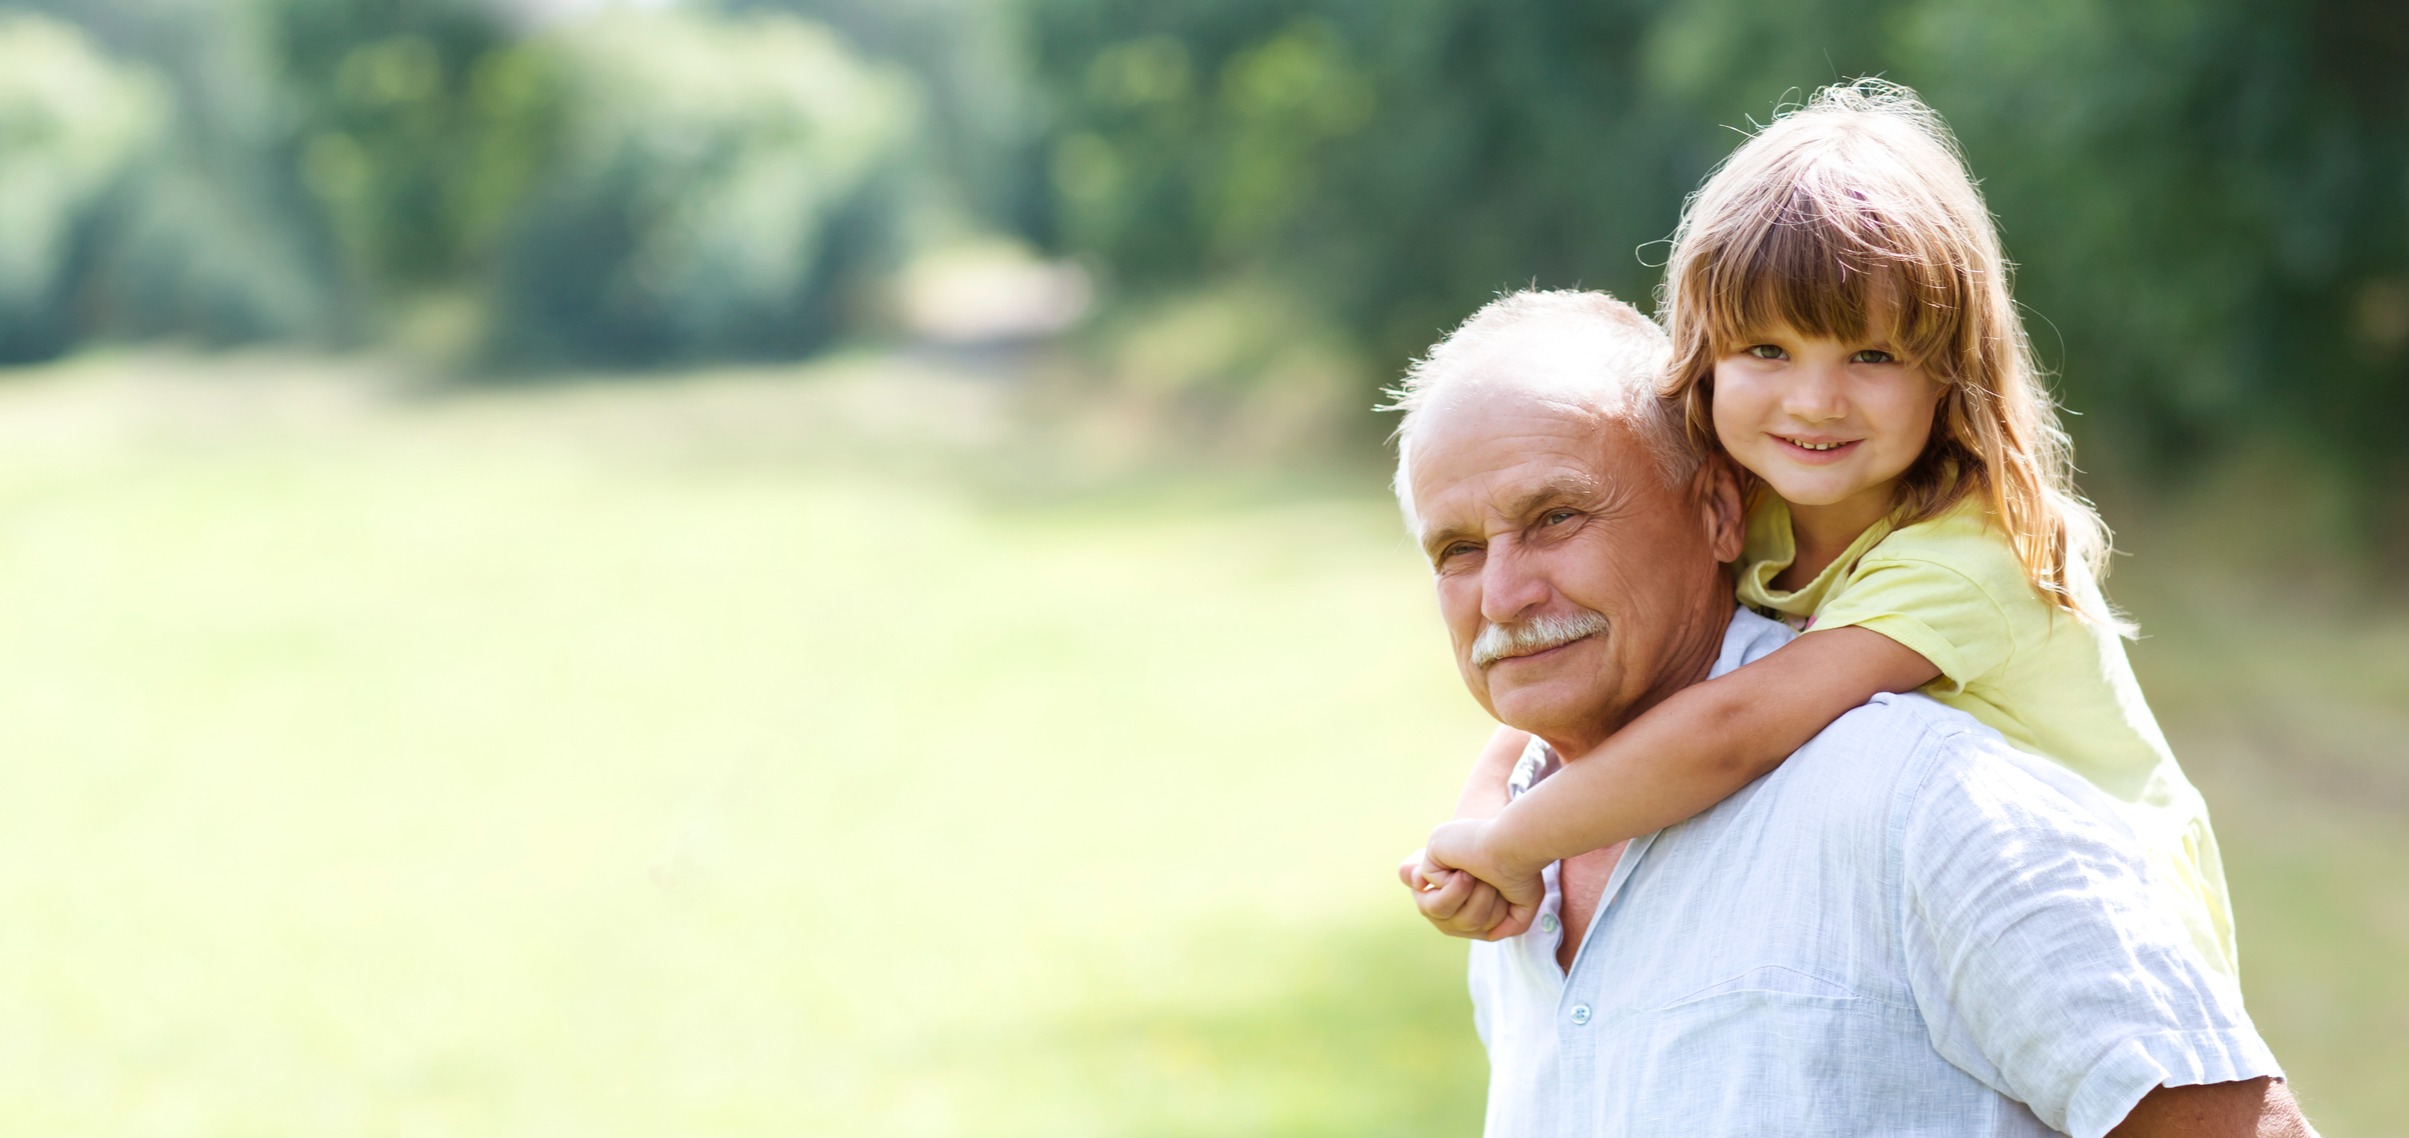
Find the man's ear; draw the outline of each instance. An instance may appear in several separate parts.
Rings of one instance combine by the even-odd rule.
[[[1713,554],[1720,564],[1737,561],[1743,551],[1745,532],[1745,510],[1738,477],[1729,460],[1720,454],[1705,459],[1692,479],[1692,493]]]

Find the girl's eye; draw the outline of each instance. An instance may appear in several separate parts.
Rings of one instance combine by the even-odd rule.
[[[1865,349],[1852,353],[1851,363],[1880,364],[1895,362],[1895,358],[1892,353],[1877,349]]]
[[[1779,360],[1787,358],[1787,353],[1779,346],[1768,344],[1757,344],[1744,349],[1744,353],[1753,357],[1766,360]]]

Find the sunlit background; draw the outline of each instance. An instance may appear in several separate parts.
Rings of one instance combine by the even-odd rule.
[[[1378,386],[1496,289],[1534,282],[1648,296],[1682,198],[1752,122],[1832,79],[1876,72],[1915,85],[1955,124],[2021,267],[2018,296],[2070,409],[2088,479],[2126,548],[2111,588],[2147,631],[2133,659],[2222,833],[2252,1010],[2328,1135],[2392,1133],[2409,1106],[2409,603],[2409,9],[2381,0],[2054,0],[806,0],[608,5],[587,0],[18,0],[0,3],[0,1055],[0,1127],[54,1136],[1463,1135],[1477,1130],[1485,1070],[1461,990],[1462,947],[1422,927],[1389,870],[1441,813],[1487,725],[1452,675],[1422,569],[1384,498]]]

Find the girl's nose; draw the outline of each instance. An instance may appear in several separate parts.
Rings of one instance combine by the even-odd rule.
[[[1837,367],[1819,363],[1795,369],[1793,382],[1786,391],[1783,408],[1789,415],[1804,422],[1822,422],[1844,418],[1848,410],[1844,381]]]

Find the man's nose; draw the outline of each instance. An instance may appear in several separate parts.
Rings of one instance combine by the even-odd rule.
[[[1786,389],[1783,410],[1793,418],[1807,423],[1821,423],[1846,417],[1848,409],[1844,376],[1839,365],[1819,361],[1798,366],[1793,372],[1793,381]]]
[[[1547,600],[1550,589],[1528,552],[1517,541],[1501,540],[1492,544],[1482,564],[1481,599],[1481,616],[1491,624],[1511,624],[1523,619]]]

